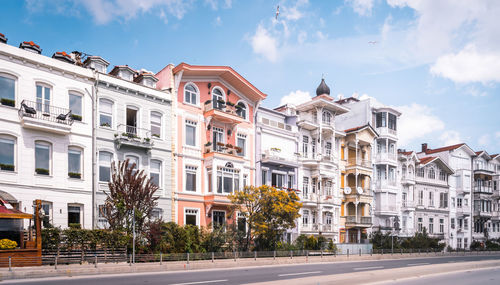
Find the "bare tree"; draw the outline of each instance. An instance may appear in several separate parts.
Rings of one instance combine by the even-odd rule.
[[[104,208],[105,208],[104,215],[109,223],[110,229],[117,230],[125,230],[130,234],[132,231],[132,212],[134,211],[136,231],[141,233],[146,221],[151,214],[153,209],[157,204],[158,197],[153,197],[158,188],[144,172],[144,170],[138,171],[135,164],[129,164],[129,159],[118,162],[118,166],[113,162],[111,169],[112,179],[108,184],[109,188],[109,192],[104,191],[107,196]]]

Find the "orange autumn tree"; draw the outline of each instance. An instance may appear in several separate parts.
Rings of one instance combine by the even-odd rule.
[[[255,250],[273,250],[283,234],[287,229],[291,229],[296,226],[295,221],[300,216],[299,211],[303,204],[299,202],[299,198],[294,191],[281,190],[265,185],[258,187],[251,186],[245,188],[230,195],[229,198],[235,210],[239,211],[246,218],[247,230],[244,248],[249,249],[253,246]]]

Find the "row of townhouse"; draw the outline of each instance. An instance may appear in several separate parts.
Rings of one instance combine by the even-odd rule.
[[[51,58],[41,55],[41,48],[33,42],[22,42],[18,48],[0,43],[0,198],[26,212],[31,212],[34,199],[42,199],[44,212],[53,225],[65,227],[77,222],[86,228],[106,226],[102,211],[113,162],[129,159],[140,170],[144,170],[159,187],[159,204],[152,217],[197,226],[222,225],[235,222],[244,227],[244,217],[230,210],[228,195],[248,185],[268,185],[297,191],[303,205],[296,228],[287,232],[283,239],[291,242],[300,234],[323,236],[339,243],[364,243],[373,230],[389,231],[404,238],[424,229],[431,235],[443,239],[452,247],[467,248],[472,241],[500,237],[499,192],[500,156],[474,151],[465,144],[433,149],[424,144],[420,152],[398,150],[398,121],[401,113],[372,99],[360,100],[355,96],[338,100],[330,96],[330,89],[323,79],[316,90],[316,96],[307,102],[270,109],[260,106],[267,96],[229,66],[168,65],[156,74],[119,64],[108,72],[109,62],[98,56],[84,56],[80,53],[55,52]],[[0,42],[7,42],[0,33]]]

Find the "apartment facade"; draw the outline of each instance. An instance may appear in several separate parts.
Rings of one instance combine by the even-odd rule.
[[[236,218],[230,215],[229,202],[227,195],[248,185],[255,185],[255,114],[260,102],[267,96],[231,68],[224,66],[195,66],[182,63],[173,68],[165,68],[156,75],[159,79],[158,85],[160,89],[172,88],[176,95],[174,120],[176,136],[174,166],[176,168],[174,194],[175,208],[173,212],[175,222],[180,225],[191,224],[201,226],[221,226],[232,223]],[[169,72],[174,76],[169,80]]]
[[[477,241],[484,242],[495,232],[493,227],[496,226],[498,219],[498,215],[495,215],[495,204],[497,201],[498,193],[493,193],[498,191],[495,187],[496,166],[493,157],[489,155],[486,151],[477,151],[472,161],[473,181],[473,229],[472,238]],[[496,221],[492,218],[496,217]]]
[[[71,224],[79,224],[85,228],[92,228],[92,102],[91,95],[93,90],[92,71],[68,63],[72,59],[64,53],[55,53],[52,58],[41,55],[41,47],[32,42],[22,42],[19,48],[0,42],[0,120],[2,124],[0,131],[0,194],[2,198],[24,212],[33,213],[33,204],[36,199],[41,199],[45,220],[55,226],[67,227]]]
[[[33,200],[41,199],[46,222],[65,228],[75,223],[84,228],[102,227],[99,207],[104,200],[112,162],[129,158],[136,163],[138,169],[144,169],[160,187],[158,212],[170,211],[171,132],[169,124],[171,113],[171,98],[168,90],[160,91],[155,88],[156,78],[151,74],[144,72],[139,73],[127,66],[128,77],[124,78],[119,72],[106,74],[108,62],[99,57],[89,55],[83,63],[81,53],[55,52],[51,58],[41,55],[41,47],[32,42],[22,42],[18,48],[0,42],[0,90],[2,114],[0,118],[5,124],[0,132],[2,152],[0,156],[0,193],[3,199],[25,212],[32,212]],[[129,113],[129,108],[135,111],[135,119]]]

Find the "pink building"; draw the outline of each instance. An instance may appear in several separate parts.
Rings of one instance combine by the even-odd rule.
[[[253,185],[255,177],[255,141],[254,114],[260,103],[267,95],[263,93],[230,67],[222,66],[194,66],[182,63],[175,67],[169,65],[157,74],[159,81],[157,86],[161,89],[174,88],[177,99],[174,108],[175,156],[172,169],[175,181],[173,188],[173,220],[180,225],[191,224],[201,226],[231,223],[235,219],[229,215],[227,195],[247,185]]]

